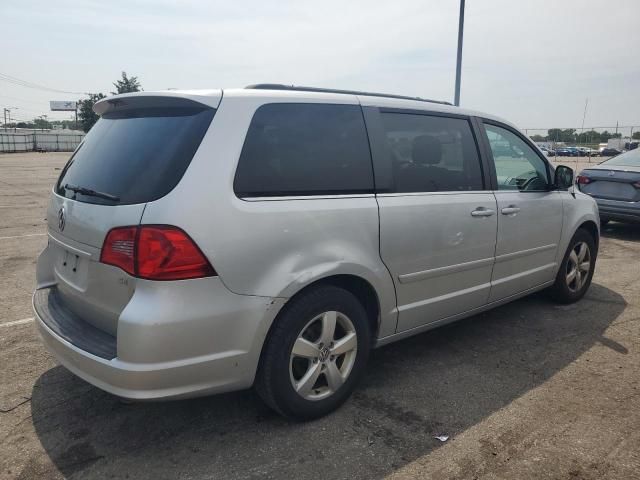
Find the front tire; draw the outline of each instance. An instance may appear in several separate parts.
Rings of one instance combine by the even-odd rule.
[[[573,303],[581,299],[585,294],[591,283],[595,267],[595,263],[597,252],[597,248],[593,236],[587,231],[583,229],[578,229],[571,240],[569,246],[561,264],[554,284],[549,290],[556,301],[566,304]]]
[[[255,386],[258,393],[266,404],[287,418],[298,420],[307,420],[323,416],[336,409],[348,399],[364,372],[370,349],[371,336],[367,314],[361,302],[347,290],[331,285],[322,285],[302,293],[291,300],[277,318],[264,346]]]

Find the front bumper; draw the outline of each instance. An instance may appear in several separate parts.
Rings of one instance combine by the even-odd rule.
[[[48,306],[56,295],[47,296],[40,290],[35,291],[33,305],[38,329],[48,350],[70,371],[99,388],[118,396],[137,400],[183,398],[250,388],[254,379],[263,342],[270,326],[285,299],[237,295],[226,289],[217,278],[190,281],[168,282],[141,282],[119,319],[116,346],[113,356],[96,350],[73,328],[60,329],[53,324],[51,316],[57,316],[57,325],[65,324],[66,320],[58,308],[45,308],[43,298]]]

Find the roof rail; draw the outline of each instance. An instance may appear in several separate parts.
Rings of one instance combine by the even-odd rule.
[[[449,102],[427,99],[419,97],[404,96],[400,95],[379,93],[359,91],[349,90],[331,89],[315,87],[297,86],[293,85],[275,84],[263,83],[265,84],[256,84],[245,87],[247,89],[276,90],[302,91],[311,92],[345,94],[367,96],[372,96],[399,99],[419,101],[447,105],[453,105]]]

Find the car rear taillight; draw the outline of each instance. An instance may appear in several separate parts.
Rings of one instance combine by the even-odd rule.
[[[135,242],[137,234],[137,227],[119,227],[109,231],[104,242],[101,254],[100,262],[103,263],[116,266],[120,268],[131,275],[135,275]]]
[[[105,239],[100,260],[103,263],[116,266],[133,276],[153,280],[176,280],[200,278],[217,275],[210,263],[195,243],[184,231],[177,227],[166,225],[143,225],[130,227],[118,227],[110,230]]]
[[[137,268],[137,275],[143,278],[159,280],[173,280],[205,277],[215,275],[215,271],[192,239],[183,231],[177,227],[167,226],[141,226],[136,244],[137,248],[136,264]]]
[[[583,175],[578,175],[576,179],[578,184],[580,184],[582,185],[591,183],[592,180],[588,177]]]

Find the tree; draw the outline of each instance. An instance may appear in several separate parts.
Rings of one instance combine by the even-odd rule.
[[[117,80],[113,84],[117,91],[115,92],[110,92],[113,94],[120,94],[125,93],[142,91],[142,88],[136,76],[128,77],[127,76],[126,72],[123,71],[121,80]]]
[[[50,122],[53,128],[58,127],[62,129],[66,129],[73,130],[76,128],[75,121],[73,120],[55,120]]]
[[[78,101],[79,107],[78,117],[82,128],[84,132],[88,132],[100,117],[92,111],[94,104],[100,100],[107,97],[101,93],[90,93],[88,99],[83,99]],[[117,92],[110,92],[114,95],[124,93],[141,91],[142,88],[136,76],[128,77],[126,73],[123,70],[121,78],[112,84],[116,87]]]
[[[96,102],[107,97],[101,93],[90,93],[88,99],[83,99],[78,101],[79,105],[79,111],[78,115],[83,132],[88,132],[100,117],[93,111],[93,107]]]
[[[530,137],[532,141],[537,142],[543,142],[547,140],[547,137],[541,135],[535,134]]]
[[[548,130],[548,137],[547,135],[548,140],[556,142],[561,142],[572,143],[576,141],[575,129],[562,129],[554,128]]]
[[[622,134],[620,133],[616,133],[618,134],[611,133],[605,130],[605,131],[600,134],[600,142],[602,143],[606,143],[609,139],[614,138],[621,138]]]
[[[39,129],[51,129],[52,127],[51,123],[44,118],[37,118],[33,120],[34,128]]]
[[[594,144],[600,142],[601,134],[594,130],[590,130],[581,133],[577,135],[577,142],[583,144],[589,144],[587,143]]]

